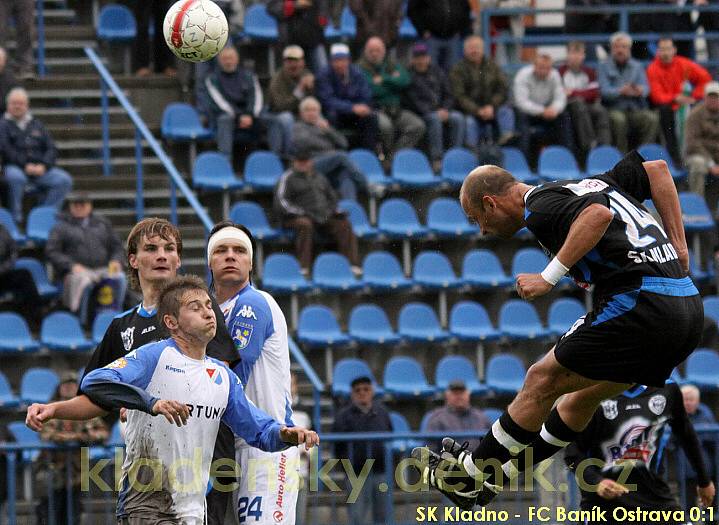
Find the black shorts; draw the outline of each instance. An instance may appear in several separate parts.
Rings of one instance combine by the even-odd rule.
[[[676,279],[645,277],[641,288],[611,296],[599,303],[596,309],[577,321],[571,329],[558,340],[555,349],[555,357],[560,364],[570,370],[587,378],[622,383],[634,383],[662,387],[674,368],[686,359],[699,343],[702,331],[704,318],[702,301],[690,278]]]

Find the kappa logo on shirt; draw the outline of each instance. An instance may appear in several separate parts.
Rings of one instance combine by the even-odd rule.
[[[251,318],[255,320],[257,320],[257,318],[253,310],[252,306],[248,305],[243,305],[239,311],[238,310],[238,315],[239,315],[244,318]]]

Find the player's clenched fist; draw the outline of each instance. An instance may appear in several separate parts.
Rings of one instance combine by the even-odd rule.
[[[313,431],[299,427],[283,427],[280,431],[280,437],[282,441],[296,445],[304,443],[305,445],[305,449],[308,450],[314,446],[319,444],[320,439],[317,433]]]
[[[38,432],[42,431],[43,425],[46,421],[54,418],[54,409],[53,405],[34,403],[28,409],[26,419],[26,426],[35,431]]]
[[[518,274],[516,281],[516,288],[517,292],[522,299],[531,300],[535,298],[547,294],[554,287],[544,279],[540,274],[536,274]]]
[[[180,427],[185,425],[189,416],[189,408],[183,403],[177,401],[165,400],[157,400],[153,406],[152,411],[152,415],[163,415],[171,424],[173,423]]]

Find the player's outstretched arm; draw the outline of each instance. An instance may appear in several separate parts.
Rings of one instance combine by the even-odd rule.
[[[681,210],[677,190],[666,162],[661,160],[643,162],[643,166],[649,178],[652,200],[659,214],[668,237],[675,249],[684,270],[688,273],[689,269],[689,258],[684,229]]]
[[[296,445],[305,444],[305,449],[308,450],[314,446],[319,444],[320,439],[317,433],[311,430],[300,427],[283,427],[280,431],[280,437],[284,442]]]
[[[41,431],[44,424],[48,421],[53,419],[76,420],[89,420],[95,417],[105,415],[107,412],[93,402],[85,395],[80,395],[69,400],[56,402],[45,404],[34,403],[28,409],[26,417],[26,425],[33,430],[37,432]]]

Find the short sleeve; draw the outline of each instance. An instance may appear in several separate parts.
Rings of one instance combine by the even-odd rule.
[[[643,165],[645,159],[635,150],[626,155],[613,169],[603,174],[596,177],[622,190],[640,203],[651,197],[651,190],[649,178]]]

